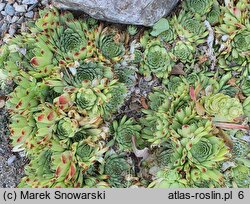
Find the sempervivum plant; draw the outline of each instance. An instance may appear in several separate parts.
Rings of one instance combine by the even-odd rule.
[[[134,25],[129,25],[127,28],[128,33],[133,36],[134,35],[138,32],[138,31],[137,27]]]
[[[41,102],[44,100],[44,95],[48,88],[41,83],[38,83],[36,79],[28,74],[20,70],[19,73],[20,75],[15,77],[15,80],[18,85],[14,90],[9,96],[9,99],[7,103],[7,107],[11,113],[19,113],[23,115],[28,114],[31,109],[35,107]]]
[[[46,12],[42,11],[40,12],[41,18],[36,21],[36,27],[32,29],[33,33],[37,35],[38,43],[46,43],[49,49],[53,52],[57,53],[56,60],[66,60],[84,58],[93,54],[93,48],[94,44],[90,41],[91,37],[91,34],[87,33],[87,24],[80,20],[75,20],[73,16],[70,12],[65,12],[59,13],[56,9],[52,8]],[[33,58],[34,62],[39,58]]]
[[[102,29],[98,36],[95,39],[97,46],[99,49],[98,54],[99,52],[99,59],[103,61],[108,60],[119,61],[124,54],[125,50],[123,43],[124,38],[123,34],[118,33],[114,30],[106,28]]]
[[[213,0],[186,0],[185,3],[185,9],[188,11],[190,11],[194,13],[195,14],[203,15],[209,12],[210,11],[213,4]]]
[[[30,162],[25,167],[25,175],[18,187],[62,187],[101,188],[154,187],[159,188],[206,187],[249,187],[249,150],[248,137],[250,110],[249,72],[250,68],[249,48],[250,44],[249,4],[248,0],[226,0],[222,6],[222,1],[206,0],[185,0],[180,12],[176,12],[175,16],[161,19],[150,29],[139,29],[135,26],[128,26],[124,29],[90,18],[76,19],[69,11],[60,11],[52,7],[39,10],[39,19],[28,24],[30,28],[14,37],[6,35],[0,43],[5,43],[0,48],[0,87],[5,89],[13,81],[14,89],[8,96],[0,95],[0,109],[5,105],[10,115],[9,133],[14,152],[25,151]],[[1,94],[9,93],[4,90]]]
[[[165,171],[159,171],[157,174],[157,178],[147,187],[152,188],[185,188],[189,187],[186,180],[181,178],[181,176],[178,172],[174,170],[169,170],[169,169]]]
[[[177,18],[176,15],[173,19],[173,22],[175,30],[178,36],[182,39],[184,39],[190,42],[197,44],[203,43],[205,41],[205,37],[209,34],[208,33],[206,30],[204,23],[200,20],[194,17],[190,13],[182,12],[181,12]]]
[[[244,0],[234,1],[227,1],[225,7],[222,8],[223,12],[222,11],[223,21],[217,28],[216,26],[216,31],[220,37],[221,43],[219,62],[220,66],[224,69],[229,70],[236,70],[240,72],[244,72],[245,77],[248,72],[249,62],[249,52],[247,48],[249,47],[249,18],[247,17],[249,13],[249,2]]]
[[[173,50],[173,53],[177,58],[178,59],[182,62],[184,63],[187,62],[191,62],[193,59],[194,48],[191,44],[191,43],[188,42],[178,41],[175,46]]]
[[[119,150],[123,151],[123,150],[127,151],[131,151],[132,149],[132,138],[133,136],[138,140],[136,141],[140,140],[140,134],[141,126],[135,123],[135,121],[131,118],[127,119],[127,117],[125,116],[119,121],[115,120],[112,124],[112,130],[113,138],[114,142],[118,144],[119,148]]]
[[[53,139],[48,146],[40,150],[42,152],[38,155],[35,154],[31,156],[34,160],[26,167],[26,172],[27,176],[23,178],[23,182],[28,181],[26,184],[22,183],[20,185],[24,187],[32,186],[43,187],[60,187],[80,187],[84,185],[84,179],[87,175],[88,170],[98,161],[101,162],[103,153],[107,151],[107,149],[101,141],[102,130],[91,127],[90,123],[85,120],[85,125],[81,123],[78,128],[78,133],[75,128],[73,133],[71,128],[68,126],[72,124],[69,120],[71,120],[66,118],[59,120],[57,127],[56,125],[53,132]],[[35,175],[36,179],[32,180]],[[38,184],[35,180],[39,180]],[[59,186],[58,182],[62,182]],[[69,136],[66,132],[69,132]],[[36,161],[37,158],[39,162]]]
[[[152,40],[152,41],[148,43],[145,49],[144,54],[144,58],[142,64],[139,71],[145,75],[149,75],[150,73],[154,73],[156,76],[164,79],[167,78],[171,70],[171,61],[170,56],[168,52],[159,40]]]
[[[123,104],[127,90],[126,85],[118,80],[113,72],[113,64],[108,60],[115,61],[121,56],[125,48],[122,42],[118,43],[114,36],[110,37],[109,33],[102,32],[102,26],[91,25],[89,30],[90,25],[82,20],[75,20],[70,12],[59,13],[54,7],[40,12],[40,17],[30,31],[8,41],[9,44],[1,48],[0,67],[6,79],[13,79],[17,85],[14,91],[8,96],[7,107],[11,116],[10,132],[14,151],[26,150],[31,162],[26,168],[26,175],[20,183],[19,187],[76,187],[113,186],[104,182],[107,177],[99,173],[99,165],[104,162],[103,155],[107,151],[106,144],[108,128],[103,125],[103,118],[108,119]],[[96,41],[100,49],[101,55],[95,46]],[[110,59],[105,61],[104,56]]]
[[[219,22],[220,18],[220,7],[217,2],[214,2],[214,3],[210,12],[208,14],[207,12],[206,18],[210,24],[217,24]]]
[[[218,168],[218,162],[226,160],[229,152],[228,147],[226,147],[222,139],[219,138],[212,134],[211,123],[207,122],[206,121],[205,126],[202,127],[201,123],[198,123],[196,127],[192,125],[185,125],[180,129],[178,131],[182,139],[173,140],[176,145],[177,149],[176,151],[180,152],[180,159],[176,161],[177,170],[182,172],[182,170],[186,173],[186,177],[195,183],[199,179],[199,174],[195,177],[196,174],[189,175],[191,170],[199,171],[202,175],[202,180],[213,180],[218,183],[223,184],[223,175],[215,168]]]
[[[225,7],[222,7],[223,11],[223,23],[218,27],[218,31],[217,32],[225,34],[234,34],[243,29],[243,30],[248,26],[249,22],[248,13],[249,15],[249,2],[246,0],[239,0],[235,1],[229,0],[225,2]]]
[[[243,109],[242,105],[238,99],[230,97],[221,93],[217,93],[219,94],[213,94],[209,95],[204,98],[204,105],[206,112],[210,115],[214,116],[214,120],[217,121],[233,122],[235,120],[242,115],[243,115]]]
[[[109,117],[111,113],[116,112],[119,107],[123,104],[127,91],[126,86],[122,83],[120,83],[116,80],[110,81],[106,78],[102,78],[104,79],[91,81],[87,80],[83,81],[80,88],[74,88],[68,87],[63,89],[65,93],[58,97],[54,99],[54,104],[61,109],[65,111],[69,111],[73,106],[77,107],[79,113],[86,115],[91,117],[100,115],[102,116]],[[48,83],[52,86],[59,82],[51,81]]]
[[[112,72],[109,67],[104,66],[101,62],[93,62],[89,61],[91,62],[85,62],[70,64],[68,66],[61,69],[61,72],[63,76],[63,80],[64,80],[68,83],[66,84],[72,85],[77,87],[81,87],[82,82],[86,80],[93,81],[91,80],[97,79],[101,79],[107,77],[107,78],[111,78],[112,76]]]
[[[147,115],[141,121],[144,126],[143,133],[143,137],[153,144],[151,145],[157,145],[162,143],[162,142],[167,140],[170,135],[169,126],[173,123],[173,119],[176,114],[178,121],[178,123],[186,122],[193,119],[195,116],[195,112],[189,104],[190,98],[188,94],[188,86],[183,83],[171,94],[168,92],[163,92],[160,90],[155,90],[155,92],[149,95],[150,103],[150,109],[142,111]]]
[[[250,38],[249,33],[250,35],[250,28],[249,30],[245,30],[236,35],[233,39],[232,44],[232,55],[234,58],[238,58],[239,56],[244,57],[246,57],[248,60],[249,62],[250,58],[249,48],[250,46]]]
[[[250,184],[249,178],[250,172],[250,167],[248,166],[242,165],[240,165],[232,169],[232,174],[234,186],[235,187],[237,186],[239,188],[249,188]]]
[[[105,156],[105,163],[101,166],[100,171],[102,173],[108,177],[108,179],[107,180],[110,185],[117,188],[123,188],[131,186],[131,180],[133,176],[133,170],[127,160],[125,155],[123,154],[118,155],[114,153],[110,152],[107,152]]]

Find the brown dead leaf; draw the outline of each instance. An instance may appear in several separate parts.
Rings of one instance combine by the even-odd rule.
[[[236,78],[232,78],[228,80],[227,84],[232,86],[236,86],[236,83],[237,79]]]
[[[196,99],[197,97],[200,92],[202,88],[201,84],[199,83],[195,89],[195,91],[194,89],[195,93]]]
[[[184,65],[181,63],[177,63],[179,64],[174,65],[170,73],[170,75],[185,75],[184,69],[183,71]]]
[[[204,55],[205,56],[200,56],[199,59],[198,63],[201,64],[207,61],[208,59],[208,57]]]
[[[229,137],[221,128],[218,128],[219,130],[218,136],[222,138],[227,146],[231,149],[233,148],[233,142],[231,138],[230,139],[230,135]]]
[[[143,95],[140,99],[141,104],[144,109],[148,109],[149,107],[147,103],[146,102],[145,96],[144,98]]]
[[[198,115],[204,115],[205,114],[205,110],[203,106],[202,106],[197,100],[195,104]]]
[[[236,94],[239,99],[239,100],[244,101],[246,98],[243,94],[239,92],[239,93]]]

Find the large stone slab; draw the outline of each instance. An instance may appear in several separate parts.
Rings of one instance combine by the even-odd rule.
[[[116,23],[131,24],[149,26],[153,25],[157,21],[162,17],[170,13],[173,8],[177,4],[178,0],[52,0],[54,5],[59,8],[73,10],[78,10],[83,11],[88,14],[94,18],[107,21]]]

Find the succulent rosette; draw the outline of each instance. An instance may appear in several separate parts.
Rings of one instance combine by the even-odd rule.
[[[174,32],[172,27],[171,27],[166,31],[162,32],[159,36],[161,39],[167,42],[172,42],[176,37],[176,36],[175,32]]]
[[[101,167],[100,171],[105,175],[108,177],[107,181],[111,187],[112,186],[118,188],[122,188],[129,187],[131,184],[131,179],[133,175],[133,171],[130,164],[129,164],[124,155],[118,155],[114,153],[110,153],[105,155],[105,162]]]
[[[87,89],[81,89],[77,92],[75,100],[77,107],[78,105],[79,110],[88,110],[86,111],[93,109],[97,104],[97,100],[98,98],[93,91],[94,90],[89,89],[85,90]]]
[[[210,11],[213,4],[213,0],[186,0],[185,3],[185,9],[188,11],[190,11],[194,13],[194,14],[198,14],[202,16],[203,15],[209,12]]]
[[[249,80],[250,66],[249,51],[250,43],[249,2],[245,0],[227,0],[223,3],[211,0],[186,0],[173,17],[163,18],[153,25],[153,29],[143,29],[130,25],[125,29],[98,21],[92,18],[76,19],[69,11],[60,11],[52,7],[40,9],[37,20],[28,24],[29,30],[12,37],[4,35],[0,49],[0,109],[5,107],[9,112],[9,130],[10,138],[14,153],[24,151],[30,163],[25,166],[25,175],[17,187],[72,188],[122,188],[135,187],[174,188],[201,187],[205,188],[224,187],[249,187],[249,144],[248,137],[250,110],[250,97]]]
[[[232,45],[232,55],[234,58],[238,58],[239,56],[247,59],[247,61],[250,61],[250,54],[249,50],[250,44],[250,28],[248,31],[246,30],[239,33],[233,38]]]
[[[176,130],[173,136],[180,139],[171,139],[177,148],[176,150],[180,155],[179,159],[174,162],[177,171],[182,171],[186,172],[186,179],[192,183],[199,179],[201,173],[204,174],[202,177],[203,180],[213,180],[219,184],[223,184],[224,180],[223,175],[216,169],[221,161],[227,160],[229,153],[229,148],[225,146],[225,144],[222,139],[219,138],[212,134],[211,122],[203,123],[205,124],[200,123],[189,125],[184,125],[180,128]],[[190,173],[195,169],[200,173]],[[198,178],[195,177],[196,174]]]
[[[221,13],[220,14],[220,9],[219,5],[215,2],[212,7],[212,8],[208,14],[207,12],[206,19],[207,19],[209,23],[213,25],[218,23],[219,22]]]
[[[218,31],[217,32],[224,34],[230,34],[230,35],[238,33],[238,31],[242,30],[242,29],[246,28],[249,23],[248,12],[249,14],[249,3],[247,0],[243,0],[235,1],[230,0],[225,3],[225,7],[222,7],[223,13],[223,23],[218,27]]]
[[[195,111],[191,107],[187,107],[189,102],[190,98],[188,94],[188,87],[184,83],[178,87],[172,95],[168,92],[157,91],[149,96],[150,102],[152,109],[144,110],[143,111],[147,116],[140,121],[146,127],[143,130],[143,137],[154,145],[158,145],[164,141],[166,141],[170,134],[169,127],[172,125],[180,124],[184,124],[189,121],[193,119],[195,115]],[[161,98],[161,102],[159,104],[159,98]],[[172,119],[176,118],[176,120]]]
[[[101,80],[103,78],[107,78],[111,79],[113,75],[113,74],[110,68],[103,65],[102,63],[98,62],[85,62],[77,63],[79,62],[72,64],[73,63],[69,64],[67,68],[62,68],[61,71],[63,78],[68,85],[72,85],[76,87],[81,87],[83,81],[87,80],[92,81],[97,79]]]
[[[250,184],[249,176],[250,174],[250,168],[246,166],[242,165],[240,165],[232,169],[232,171],[233,183],[236,184],[234,187],[243,188],[249,188]]]
[[[205,41],[205,37],[209,34],[208,33],[206,30],[204,23],[194,17],[189,13],[181,12],[178,17],[177,19],[176,15],[173,20],[173,24],[176,32],[178,36],[182,39],[184,39],[192,43],[199,44],[203,43]]]
[[[134,25],[129,25],[127,28],[128,33],[133,36],[133,35],[137,34],[138,30],[136,26]]]
[[[147,187],[152,188],[185,188],[189,187],[186,180],[181,178],[181,175],[177,172],[174,170],[167,170],[165,171],[161,171],[157,173],[157,178]]]
[[[154,73],[157,77],[164,78],[164,79],[167,78],[172,68],[171,67],[171,61],[169,53],[167,51],[162,45],[159,40],[152,40],[152,41],[148,43],[146,48],[144,52],[144,59],[141,66],[140,71],[142,73],[145,75],[149,75],[150,73]]]
[[[34,136],[36,130],[35,123],[34,119],[30,116],[24,116],[16,114],[11,119],[10,123],[9,128],[11,135],[10,137],[12,141],[13,146],[19,147],[20,146],[23,148],[28,141]]]
[[[178,41],[175,46],[173,50],[173,53],[177,58],[178,59],[182,62],[184,63],[187,62],[191,62],[193,59],[194,48],[191,44],[191,43],[188,42]]]
[[[135,123],[135,121],[131,118],[127,119],[127,117],[125,116],[119,121],[115,120],[112,124],[112,130],[113,138],[114,142],[118,144],[120,151],[131,151],[132,149],[132,139],[133,135],[137,140],[137,144],[140,139],[140,134],[141,126]]]
[[[78,124],[76,120],[73,120],[69,118],[65,117],[65,118],[60,119],[57,124],[55,135],[61,140],[63,140],[74,137],[74,136],[78,129]]]
[[[116,36],[119,35],[118,33],[114,34],[109,34],[108,35],[107,30],[104,29],[96,39],[97,45],[97,46],[100,50],[99,57],[102,61],[105,61],[104,57],[105,58],[108,60],[119,61],[124,54],[125,49],[123,43],[118,40],[116,40]]]
[[[57,54],[56,59],[57,61],[64,60],[68,60],[83,59],[87,57],[92,56],[94,51],[94,42],[88,41],[93,39],[92,34],[87,32],[87,24],[80,20],[75,20],[73,16],[70,12],[64,11],[66,12],[59,13],[56,9],[52,8],[46,12],[42,11],[40,12],[41,18],[36,21],[36,27],[32,31],[37,34],[38,43],[42,44],[46,44],[47,48],[53,52]],[[47,59],[45,57],[41,58],[34,57],[33,61],[35,62],[39,60],[39,59],[43,60]],[[39,62],[36,63],[39,64]]]
[[[40,102],[42,102],[44,97],[44,93],[46,93],[48,87],[41,83],[38,83],[35,78],[32,77],[28,74],[22,71],[20,71],[20,76],[16,76],[15,79],[16,77],[15,81],[19,84],[9,96],[9,99],[7,103],[7,107],[11,113],[16,114],[14,113],[18,113],[24,115],[28,114],[31,109],[36,107],[39,103]]]
[[[217,121],[233,122],[234,120],[242,115],[243,115],[243,109],[242,105],[239,100],[235,98],[231,98],[230,96],[222,94],[223,93],[219,93],[217,94],[213,94],[209,95],[204,98],[204,107],[207,113],[214,116],[214,120]]]

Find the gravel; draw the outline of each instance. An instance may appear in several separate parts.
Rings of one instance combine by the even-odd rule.
[[[49,3],[49,1],[43,0],[0,0],[0,45],[2,44],[1,39],[5,34],[8,34],[12,36],[16,33],[18,32],[26,26],[22,23],[32,20],[36,16],[37,16],[39,8],[41,8]]]
[[[25,157],[22,157],[18,154],[12,152],[9,143],[9,137],[8,139],[9,133],[7,127],[7,120],[8,116],[7,111],[2,108],[1,110],[0,108],[0,188],[12,188],[16,187],[20,180],[24,175],[24,166],[27,162],[27,158],[26,160]]]

